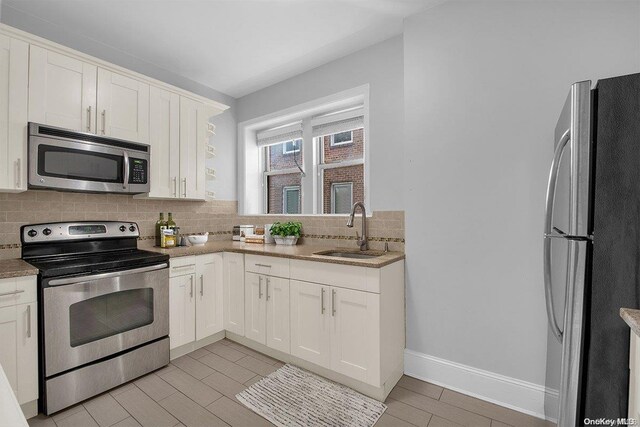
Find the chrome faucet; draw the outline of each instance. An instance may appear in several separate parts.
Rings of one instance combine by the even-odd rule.
[[[354,218],[357,207],[361,207],[362,217],[362,235],[357,242],[360,247],[360,251],[365,251],[369,249],[368,244],[367,230],[366,217],[366,210],[364,204],[361,202],[356,202],[353,206],[351,211],[350,216],[347,222],[347,227],[352,228],[353,226]]]

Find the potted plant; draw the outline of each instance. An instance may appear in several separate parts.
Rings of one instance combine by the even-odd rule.
[[[291,221],[286,223],[275,222],[270,228],[270,232],[277,244],[286,245],[295,245],[301,233],[302,224],[299,222],[295,222]]]

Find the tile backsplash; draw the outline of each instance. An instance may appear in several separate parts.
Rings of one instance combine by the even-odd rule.
[[[159,212],[171,212],[183,235],[208,231],[211,239],[231,239],[232,225],[245,224],[262,225],[279,221],[300,221],[303,225],[303,242],[356,248],[356,233],[361,231],[360,215],[356,220],[353,228],[346,228],[346,216],[237,216],[237,201],[209,201],[205,202],[152,200],[138,199],[125,195],[73,193],[29,190],[23,193],[0,193],[0,259],[20,258],[20,245],[19,228],[24,224],[61,221],[98,220],[134,221],[139,225],[142,239],[153,239]],[[390,250],[404,251],[404,211],[377,211],[368,220],[368,231],[371,249],[383,249],[385,242],[389,243]]]

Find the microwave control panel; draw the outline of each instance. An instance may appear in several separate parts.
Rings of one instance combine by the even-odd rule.
[[[148,169],[147,164],[147,160],[143,159],[131,158],[129,168],[130,168],[129,181],[130,184],[147,184],[147,173]]]

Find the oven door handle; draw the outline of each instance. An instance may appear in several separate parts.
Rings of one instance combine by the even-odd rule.
[[[90,281],[101,279],[117,277],[140,273],[149,272],[169,267],[167,263],[156,264],[156,265],[120,271],[75,277],[56,279],[49,281],[49,286],[57,286],[66,285]]]

